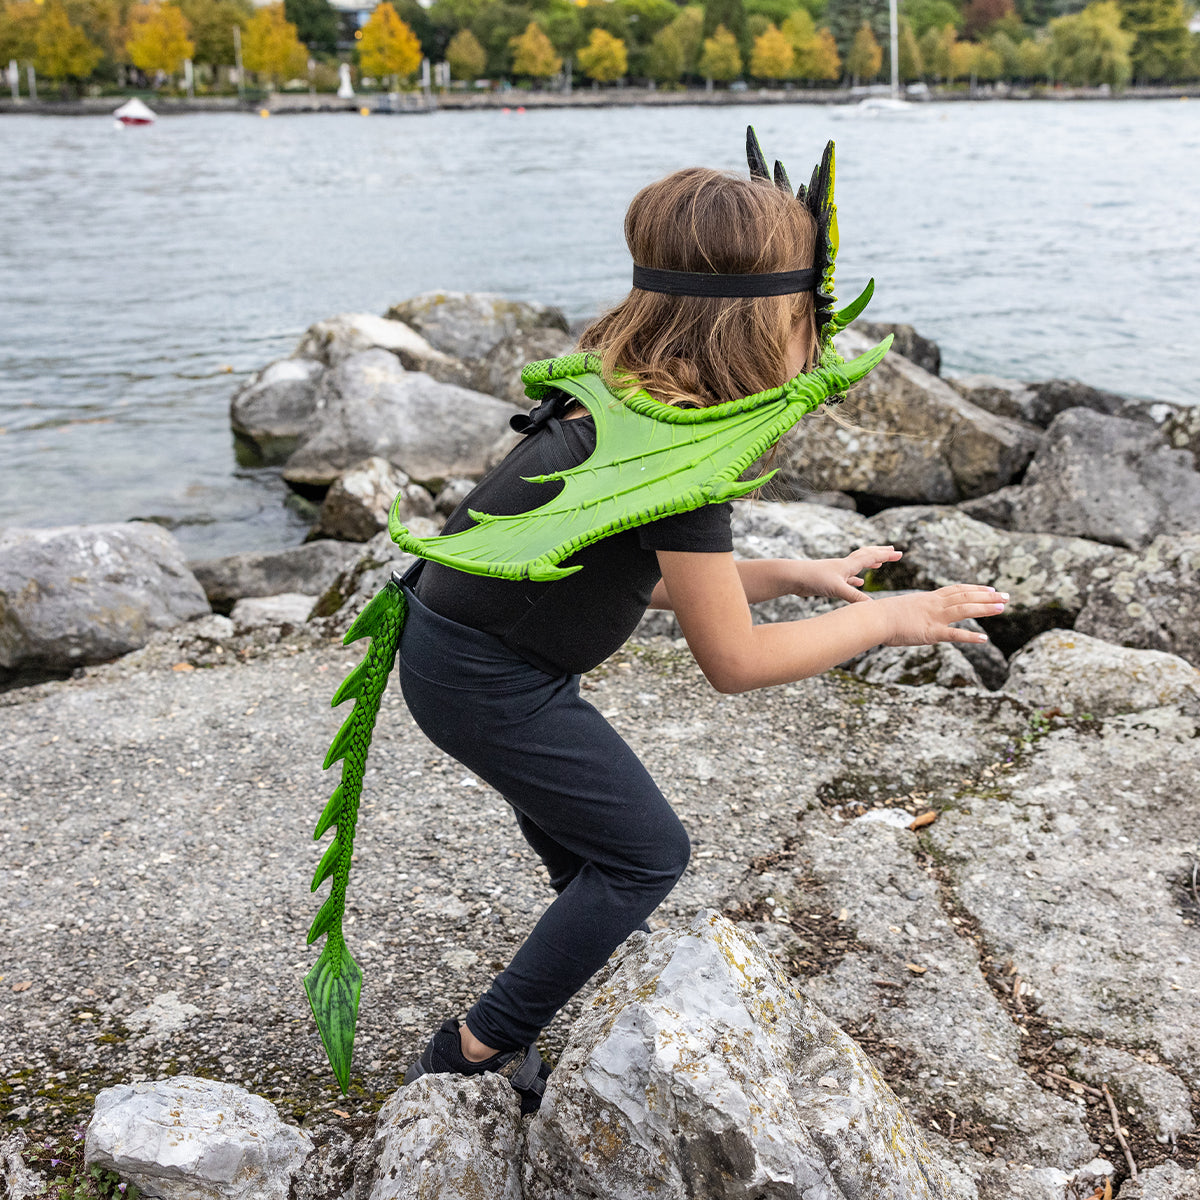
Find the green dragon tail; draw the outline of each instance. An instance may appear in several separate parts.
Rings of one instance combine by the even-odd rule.
[[[314,841],[336,824],[335,835],[318,866],[310,889],[314,891],[327,879],[332,877],[332,888],[309,929],[308,944],[327,934],[320,957],[303,982],[331,1066],[343,1094],[347,1091],[363,973],[346,947],[342,926],[358,809],[371,737],[407,614],[407,601],[394,579],[375,595],[345,633],[344,645],[367,636],[372,641],[361,663],[350,672],[333,697],[332,707],[354,698],[354,708],[334,738],[324,762],[325,769],[342,759],[342,776],[315,828]]]

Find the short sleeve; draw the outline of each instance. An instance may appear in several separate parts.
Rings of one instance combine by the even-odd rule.
[[[662,518],[639,527],[637,531],[642,549],[652,551],[670,551],[720,553],[731,552],[733,548],[731,527],[732,507],[729,502],[705,505],[696,509]]]

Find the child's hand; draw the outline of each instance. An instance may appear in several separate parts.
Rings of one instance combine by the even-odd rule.
[[[870,596],[858,590],[864,585],[863,572],[881,567],[886,562],[896,562],[903,554],[891,546],[862,547],[839,559],[809,560],[802,563],[805,577],[801,594],[834,598],[853,602],[871,600]]]
[[[955,627],[952,623],[971,618],[979,619],[996,616],[1003,612],[1008,595],[988,586],[959,584],[944,587],[931,592],[913,593],[877,601],[886,611],[890,633],[882,644],[894,646],[932,645],[938,642],[986,642],[986,635]]]

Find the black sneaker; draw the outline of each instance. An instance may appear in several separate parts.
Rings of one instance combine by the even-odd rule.
[[[403,1082],[407,1085],[424,1075],[434,1073],[451,1073],[470,1076],[499,1071],[516,1060],[520,1065],[508,1076],[511,1086],[520,1094],[522,1116],[538,1111],[551,1068],[542,1061],[535,1044],[518,1050],[501,1051],[479,1062],[468,1060],[462,1052],[459,1022],[448,1018],[433,1036],[421,1054],[406,1071]]]

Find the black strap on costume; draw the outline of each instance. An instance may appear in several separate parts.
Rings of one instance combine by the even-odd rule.
[[[525,435],[530,435],[545,426],[552,419],[561,418],[575,400],[565,392],[555,389],[541,403],[527,414],[519,413],[510,418],[510,426],[515,432]]]
[[[817,272],[813,269],[793,271],[746,274],[718,274],[655,269],[634,265],[632,283],[636,289],[674,295],[729,298],[774,296],[812,291],[817,285]]]

